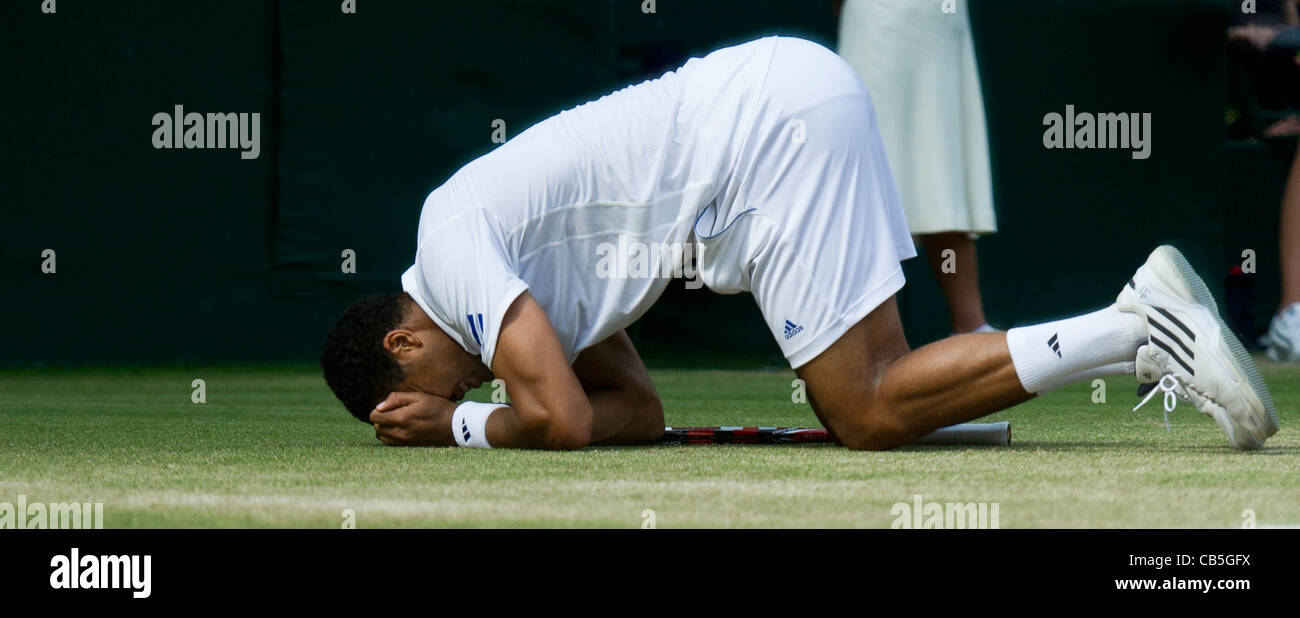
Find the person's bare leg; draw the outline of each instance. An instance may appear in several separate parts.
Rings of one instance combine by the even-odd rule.
[[[854,326],[821,354],[795,371],[805,381],[811,404],[824,425],[843,445],[856,449],[886,449],[905,444],[939,428],[977,418],[1032,398],[1021,385],[1007,348],[1005,333],[985,333],[954,336],[909,352],[895,302],[892,297]]]
[[[1014,329],[1010,332],[957,335],[909,352],[894,297],[890,298],[852,327],[820,355],[795,370],[806,385],[809,400],[822,423],[842,445],[855,449],[880,450],[907,444],[939,428],[974,419],[1031,399],[1031,392],[1045,392],[1077,376],[1091,375],[1103,367],[1116,372],[1132,370],[1123,361],[1135,355],[1146,328],[1137,317],[1120,313],[1113,307],[1065,320]]]
[[[928,261],[946,300],[952,332],[959,333],[970,332],[986,324],[978,275],[975,241],[965,232],[945,232],[920,236]],[[944,250],[953,250],[950,260],[944,256]],[[945,272],[944,263],[950,264],[949,272]]]
[[[1284,192],[1280,221],[1280,250],[1282,298],[1279,313],[1291,305],[1300,301],[1300,147],[1298,147],[1289,175]]]

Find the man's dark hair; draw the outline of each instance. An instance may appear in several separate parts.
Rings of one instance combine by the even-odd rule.
[[[408,301],[405,293],[365,297],[354,302],[342,315],[327,336],[320,359],[326,383],[351,414],[363,422],[369,423],[369,415],[373,408],[398,386],[405,376],[401,367],[383,345],[385,335],[400,325],[406,314]]]

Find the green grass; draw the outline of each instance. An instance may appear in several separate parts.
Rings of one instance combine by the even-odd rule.
[[[340,527],[344,509],[355,511],[357,527],[640,527],[644,509],[655,510],[657,527],[890,527],[891,506],[920,494],[929,502],[999,502],[1001,527],[1239,527],[1243,509],[1254,509],[1258,525],[1300,525],[1300,367],[1265,366],[1284,427],[1259,453],[1235,453],[1212,421],[1183,402],[1172,416],[1173,434],[1166,434],[1157,399],[1135,414],[1134,380],[1111,378],[1107,404],[1092,404],[1088,385],[1078,385],[993,417],[1013,422],[1013,446],[1005,448],[913,447],[885,453],[859,453],[828,445],[598,448],[572,453],[383,447],[368,428],[344,414],[312,368],[13,370],[0,372],[0,502],[100,502],[104,503],[105,527]],[[811,409],[791,402],[791,371],[652,371],[672,425],[816,425]],[[208,404],[191,404],[191,380],[205,379]]]

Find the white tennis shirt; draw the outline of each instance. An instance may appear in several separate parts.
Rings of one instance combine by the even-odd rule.
[[[736,215],[737,171],[760,145],[747,143],[761,105],[758,97],[777,39],[769,38],[715,51],[657,79],[632,86],[546,119],[459,170],[425,199],[418,227],[418,248],[414,263],[401,277],[403,288],[446,333],[491,368],[502,318],[514,299],[528,289],[550,318],[570,363],[582,351],[636,321],[658,298],[671,280],[662,274],[682,272],[682,254],[676,249],[689,241],[698,217],[701,237],[720,232]]]

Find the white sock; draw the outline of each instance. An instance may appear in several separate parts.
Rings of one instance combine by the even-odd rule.
[[[1068,375],[1057,380],[1041,386],[1037,394],[1042,395],[1069,385],[1092,380],[1096,378],[1101,378],[1119,375],[1134,376],[1136,372],[1135,361],[1130,361],[1114,363]]]
[[[1027,392],[1038,393],[1084,371],[1135,359],[1137,348],[1148,340],[1145,326],[1140,316],[1119,311],[1114,304],[1104,309],[1080,316],[1052,322],[1010,329],[1007,333],[1007,341],[1012,359],[1020,381]]]

